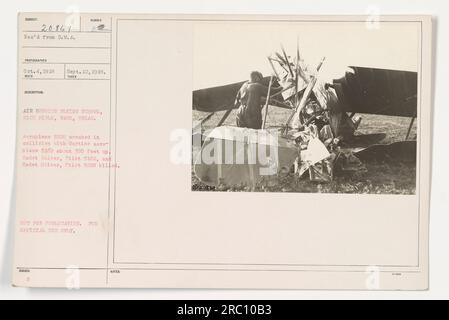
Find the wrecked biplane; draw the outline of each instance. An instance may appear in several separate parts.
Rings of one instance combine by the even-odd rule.
[[[412,126],[417,114],[417,72],[412,72],[351,66],[344,76],[329,83],[324,83],[318,80],[318,75],[325,59],[322,59],[317,67],[311,70],[301,58],[298,49],[293,60],[282,47],[282,51],[267,58],[273,72],[272,76],[263,78],[262,83],[269,88],[273,82],[283,88],[281,94],[271,95],[268,88],[265,103],[260,107],[264,109],[264,120],[261,130],[222,125],[236,106],[235,99],[237,93],[245,81],[216,87],[193,91],[193,109],[209,113],[194,129],[193,145],[198,148],[194,161],[194,173],[204,183],[211,186],[228,185],[241,185],[255,187],[257,183],[274,175],[292,171],[299,177],[308,172],[310,180],[322,182],[332,181],[335,169],[342,171],[365,170],[362,161],[370,157],[408,158],[413,162],[416,156],[416,141],[409,141]],[[404,142],[387,145],[376,144],[383,135],[366,137],[354,134],[361,122],[361,114],[370,114],[410,117],[411,119]],[[281,127],[265,128],[265,122],[270,106],[287,109],[290,114],[287,120]],[[220,111],[226,111],[214,129],[203,132],[200,126],[214,114]]]

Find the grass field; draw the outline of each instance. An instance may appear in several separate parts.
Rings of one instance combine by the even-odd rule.
[[[258,185],[254,191],[267,192],[292,192],[353,193],[394,194],[415,194],[416,165],[412,162],[379,162],[373,161],[364,162],[367,172],[357,172],[353,174],[335,175],[333,181],[329,183],[321,183],[311,182],[306,173],[300,180],[292,174],[282,177],[277,177],[277,183],[268,185],[264,184]],[[355,135],[379,133],[387,134],[379,143],[386,144],[404,140],[410,122],[410,118],[361,114],[363,120]],[[267,120],[267,127],[274,127],[282,125],[288,117],[290,111],[278,108],[271,107]],[[210,187],[201,183],[192,173],[192,190],[199,191],[250,191],[246,188]],[[202,126],[207,129],[215,127],[225,112],[217,112]],[[225,125],[235,125],[235,109],[223,124]],[[202,112],[193,111],[193,120],[197,121],[208,115]],[[411,131],[410,138],[416,137],[416,120]]]

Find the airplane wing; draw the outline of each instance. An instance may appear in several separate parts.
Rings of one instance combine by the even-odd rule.
[[[352,72],[346,72],[345,76],[339,79],[333,81],[337,95],[344,109],[348,112],[400,116],[416,117],[417,107],[417,72],[412,72],[351,66]]]
[[[235,83],[226,85],[203,89],[193,91],[193,109],[198,111],[213,112],[225,110],[229,109],[233,105],[238,91],[245,81]]]
[[[417,72],[402,71],[351,66],[352,72],[348,72],[341,78],[333,81],[337,96],[347,112],[387,115],[415,117],[417,110]],[[227,110],[233,107],[235,98],[238,91],[245,81],[225,85],[197,90],[193,91],[193,109],[198,111],[213,112]],[[263,81],[267,86],[269,81],[269,77],[265,77]]]
[[[207,112],[213,112],[227,110],[230,108],[233,108],[235,99],[238,91],[245,82],[246,81],[238,82],[226,85],[202,89],[197,90],[193,91],[193,98],[192,105],[194,110],[202,111]],[[264,77],[262,81],[264,85],[268,86],[270,77]],[[282,100],[282,98],[280,97],[277,99]]]

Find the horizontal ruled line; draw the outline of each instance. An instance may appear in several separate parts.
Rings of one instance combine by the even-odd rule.
[[[117,270],[140,271],[196,271],[200,270],[205,271],[234,271],[241,272],[245,271],[276,272],[318,272],[341,273],[366,273],[366,270],[328,270],[319,269],[315,270],[309,269],[242,269],[235,269],[213,268],[203,268],[199,269],[181,268],[140,268],[136,267],[132,268],[115,267],[109,268],[100,268],[102,267],[94,268],[87,267],[73,268],[51,267],[16,267],[17,270],[105,270],[112,269]],[[418,270],[396,271],[398,270],[379,270],[379,272],[388,273],[400,272],[401,273],[422,273]]]
[[[79,79],[61,78],[22,78],[22,80],[70,80],[85,81],[83,80],[90,81],[110,81],[110,79]]]
[[[48,65],[55,64],[69,64],[69,65],[74,64],[78,64],[95,65],[111,65],[111,63],[109,62],[101,62],[95,63],[97,62],[48,62],[30,61],[23,61],[22,64],[50,64]]]
[[[78,31],[74,30],[70,31],[48,31],[30,30],[24,30],[21,32],[34,33],[63,33],[67,34],[74,33],[88,33],[105,34],[109,34],[113,32],[111,30],[97,31]]]
[[[39,48],[50,49],[54,48],[59,49],[65,49],[63,48],[70,49],[109,49],[110,51],[111,47],[110,46],[106,47],[85,47],[67,46],[22,46],[22,48]]]

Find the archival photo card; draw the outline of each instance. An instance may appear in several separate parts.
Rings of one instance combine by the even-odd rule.
[[[425,290],[428,286],[428,241],[431,129],[432,20],[430,16],[173,15],[88,13],[30,13],[18,14],[18,83],[15,224],[13,286],[30,287],[317,289],[348,290]]]

